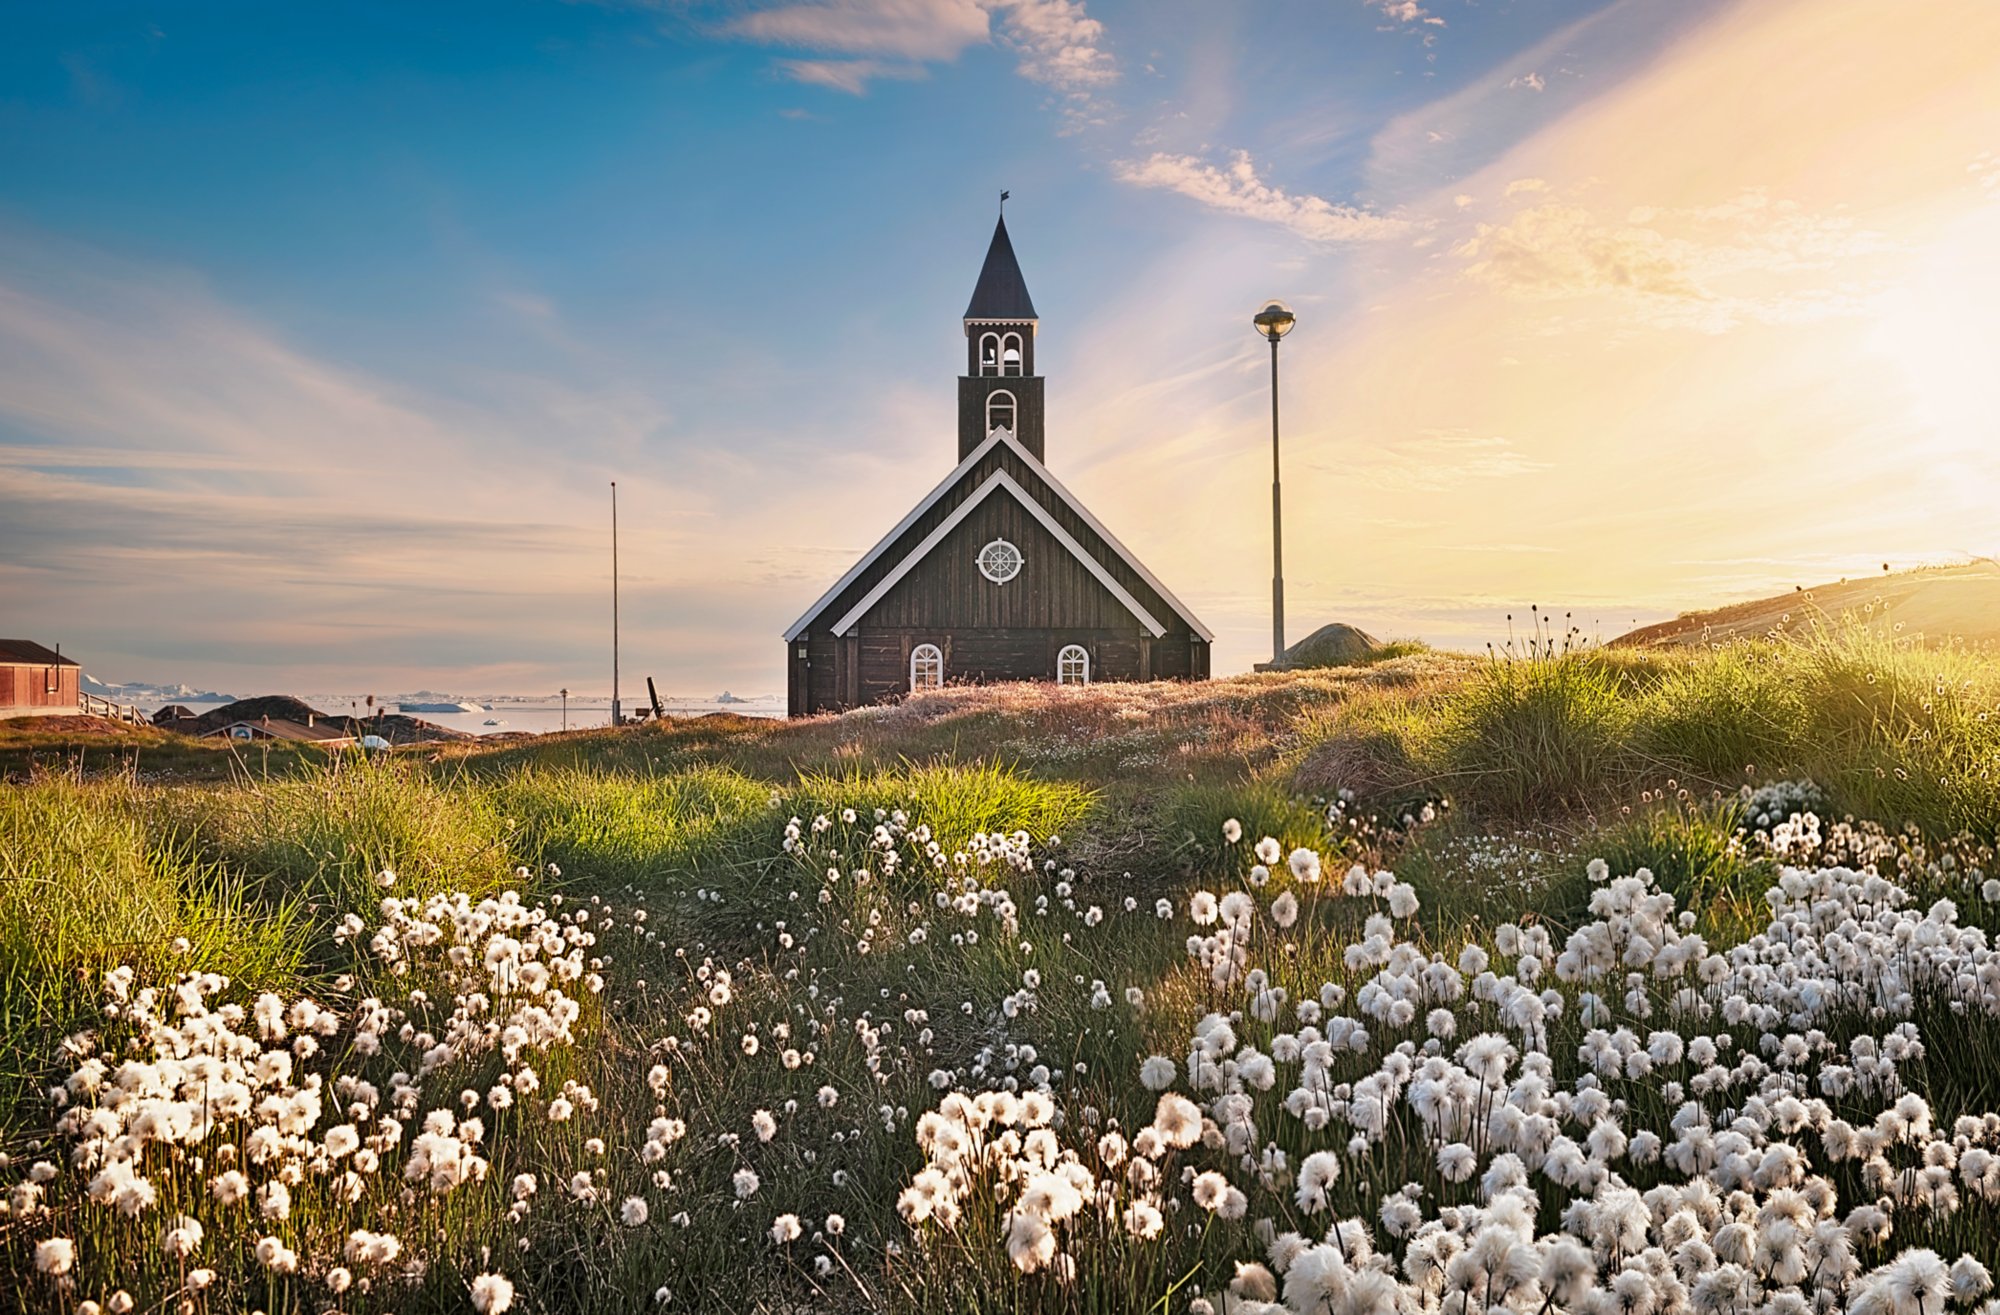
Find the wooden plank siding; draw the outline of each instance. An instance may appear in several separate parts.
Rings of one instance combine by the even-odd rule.
[[[870,629],[930,625],[945,628],[984,627],[1018,628],[1077,627],[1104,630],[1138,625],[1135,617],[1010,492],[995,491],[861,618],[859,626]],[[986,578],[976,564],[980,548],[996,539],[1006,539],[1022,552],[1023,566],[1013,579],[998,584]]]
[[[78,706],[81,668],[73,665],[21,664],[0,664],[0,710],[74,709]]]
[[[815,632],[846,614],[889,573],[996,470],[1006,470],[1076,541],[1173,634],[1186,628],[1173,608],[1115,553],[1009,447],[999,444],[961,478],[960,485],[909,526],[894,544],[822,609],[813,626]],[[1012,496],[997,490],[987,498],[1012,502]],[[988,511],[983,505],[970,519],[977,519]],[[1064,550],[1048,541],[1057,553]]]

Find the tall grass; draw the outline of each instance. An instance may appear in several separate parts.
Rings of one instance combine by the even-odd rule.
[[[174,829],[160,830],[144,793],[125,783],[84,784],[69,778],[47,777],[24,787],[0,790],[0,1127],[11,1121],[20,1094],[34,1084],[53,1041],[95,1014],[102,973],[121,963],[167,978],[181,971],[218,972],[251,985],[293,980],[301,967],[299,901],[293,896],[259,901],[242,880],[201,857],[191,837]]]
[[[618,775],[574,766],[526,769],[474,789],[499,816],[519,860],[538,866],[554,864],[565,873],[598,881],[647,884],[722,857],[750,819],[762,819],[766,843],[783,825],[770,822],[775,809],[772,787],[725,768],[699,767],[678,772]]]
[[[2000,660],[1958,648],[1921,648],[1871,628],[1819,628],[1797,636],[1737,641],[1703,650],[1640,651],[1581,649],[1496,658],[1456,683],[1341,709],[1305,729],[1294,763],[1295,783],[1320,792],[1348,784],[1367,796],[1391,801],[1434,790],[1491,819],[1512,822],[1606,810],[1670,779],[1708,791],[1791,777],[1808,777],[1826,786],[1840,811],[1945,834],[1968,829],[1991,837],[2000,825]]]
[[[509,829],[485,792],[404,759],[345,757],[288,775],[253,779],[227,791],[181,791],[161,804],[197,837],[204,856],[276,891],[300,895],[334,916],[372,904],[383,893],[376,883],[384,871],[394,873],[393,893],[407,895],[453,889],[481,895],[509,884],[513,852]]]

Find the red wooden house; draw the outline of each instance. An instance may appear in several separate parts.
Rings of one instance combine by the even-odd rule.
[[[74,714],[80,711],[80,664],[34,641],[0,639],[0,717]]]

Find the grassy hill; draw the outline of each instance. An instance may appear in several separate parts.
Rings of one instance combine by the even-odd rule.
[[[1928,568],[1797,588],[1790,593],[1681,615],[1673,620],[1639,628],[1611,642],[1626,646],[1693,645],[1778,635],[1800,636],[1817,627],[1873,626],[1897,637],[1933,643],[1955,643],[1983,646],[2000,639],[2000,565],[1983,561],[1952,566]]]

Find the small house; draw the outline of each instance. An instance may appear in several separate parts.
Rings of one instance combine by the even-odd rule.
[[[342,726],[318,723],[313,717],[303,723],[279,718],[264,717],[231,722],[208,733],[205,738],[226,738],[243,741],[283,741],[312,744],[324,748],[350,747],[356,743],[355,736]]]
[[[81,669],[78,663],[35,641],[0,639],[0,718],[49,715],[78,715],[81,711],[80,683]]]

